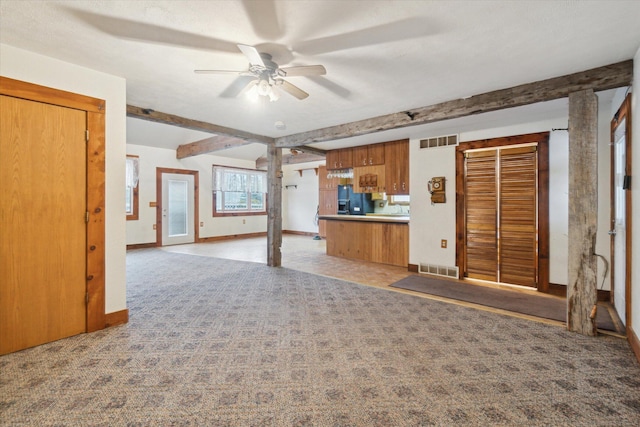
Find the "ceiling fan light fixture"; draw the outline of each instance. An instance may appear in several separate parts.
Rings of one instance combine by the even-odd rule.
[[[279,93],[275,90],[275,87],[271,86],[270,85],[270,90],[268,95],[271,102],[273,102],[277,101],[280,97]]]
[[[271,86],[268,80],[262,79],[260,79],[257,85],[257,91],[258,95],[263,96],[268,96],[271,92]]]

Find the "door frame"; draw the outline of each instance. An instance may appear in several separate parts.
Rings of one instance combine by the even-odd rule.
[[[610,220],[615,222],[615,206],[614,202],[615,192],[615,180],[614,133],[620,120],[624,118],[626,119],[625,149],[626,161],[625,167],[627,176],[632,176],[632,139],[631,94],[627,94],[623,102],[611,121],[611,149],[610,194],[611,201],[610,212]],[[632,247],[631,234],[632,226],[632,191],[630,189],[625,192],[625,211],[626,221],[625,250],[626,254],[625,265],[625,320],[626,330],[629,330],[631,323],[631,281]],[[611,236],[610,245],[611,284],[610,299],[611,304],[614,305],[614,299],[615,253],[614,242],[615,236]]]
[[[538,142],[538,270],[537,274],[538,278],[537,291],[545,293],[549,292],[549,163],[549,132],[541,132],[528,134],[479,140],[460,143],[456,148],[456,263],[459,267],[459,279],[464,279],[461,266],[465,265],[464,252],[465,237],[464,168],[464,152],[471,149],[488,148],[522,144],[534,142]]]
[[[87,122],[87,153],[86,157],[87,173],[86,181],[87,194],[86,209],[87,213],[86,268],[86,333],[106,328],[105,299],[105,173],[105,120],[106,104],[105,100],[82,95],[12,79],[0,75],[0,94],[17,98],[80,110],[86,112]]]
[[[200,243],[199,234],[199,172],[195,170],[190,170],[170,168],[165,168],[157,167],[156,172],[156,246],[159,247],[163,245],[162,240],[162,192],[163,188],[162,183],[162,175],[165,173],[176,174],[193,175],[194,179],[194,243]]]

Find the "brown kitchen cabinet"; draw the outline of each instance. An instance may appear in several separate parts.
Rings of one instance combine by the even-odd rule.
[[[401,140],[399,141],[388,142],[384,144],[385,150],[385,186],[387,195],[409,195],[409,140]]]
[[[326,152],[326,167],[328,170],[345,169],[353,167],[353,148],[344,148],[346,149],[331,150]]]
[[[376,166],[362,166],[353,168],[353,187],[355,192],[364,193],[381,193],[385,192],[385,165],[378,165]]]
[[[318,204],[319,215],[332,215],[337,214],[337,186],[339,182],[339,178],[327,178],[327,170],[325,166],[320,166],[318,171],[319,175],[319,206]],[[319,230],[318,234],[322,237],[326,237],[326,220],[319,220],[318,224]]]
[[[328,169],[324,166],[319,166],[318,172],[319,178],[319,190],[336,190],[340,182],[340,178],[334,177],[328,178]]]
[[[326,251],[327,255],[366,261],[404,267],[408,267],[408,249],[409,245],[408,228],[408,221],[394,223],[388,222],[375,222],[356,219],[352,216],[347,218],[334,218],[325,220],[326,224]]]
[[[373,144],[356,147],[353,148],[353,166],[356,167],[365,166],[384,165],[385,161],[385,149],[384,144]]]

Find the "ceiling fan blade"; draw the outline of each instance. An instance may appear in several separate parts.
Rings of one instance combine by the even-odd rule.
[[[318,54],[338,51],[360,47],[404,40],[426,36],[434,33],[434,28],[426,23],[424,19],[414,17],[398,21],[338,35],[304,41],[293,47],[294,51],[305,55]]]
[[[250,89],[253,85],[257,83],[255,77],[243,76],[239,76],[226,88],[220,93],[219,97],[224,98],[233,98],[237,97],[245,91]],[[248,88],[246,86],[252,83]]]
[[[286,92],[295,97],[301,100],[306,98],[310,95],[304,91],[296,86],[282,79],[276,79],[276,85]]]
[[[248,59],[250,64],[254,65],[258,65],[265,66],[263,60],[258,51],[255,47],[247,45],[239,44],[237,46]]]
[[[119,38],[142,42],[174,46],[211,51],[217,51],[237,53],[237,46],[235,43],[191,33],[175,30],[168,28],[121,18],[116,18],[108,16],[75,9],[68,7],[63,8],[77,18],[100,31]]]
[[[284,71],[287,77],[296,76],[317,76],[326,74],[326,70],[324,66],[320,65],[312,65],[310,66],[299,66],[285,67],[281,67],[280,70]]]
[[[257,36],[263,39],[272,40],[276,40],[282,37],[283,33],[277,17],[275,4],[275,0],[262,0],[258,1],[252,0],[243,0],[242,3],[254,30]]]

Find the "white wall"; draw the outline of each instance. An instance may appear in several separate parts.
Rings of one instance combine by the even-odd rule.
[[[636,89],[632,94],[631,100],[632,122],[632,143],[633,147],[632,154],[632,172],[635,176],[632,180],[631,190],[632,192],[632,210],[634,218],[640,218],[640,178],[640,138],[640,94],[637,90],[640,86],[640,48],[634,58],[634,80],[633,85]],[[632,225],[632,237],[631,288],[631,306],[632,310],[631,327],[636,335],[636,340],[640,331],[640,221],[636,220]]]
[[[0,75],[10,78],[106,100],[106,222],[105,226],[106,230],[106,276],[105,293],[107,314],[126,309],[125,222],[124,207],[126,110],[126,83],[124,79],[9,46],[0,44]]]
[[[447,266],[456,266],[455,147],[420,149],[419,139],[458,133],[460,142],[539,132],[550,131],[549,149],[550,179],[550,283],[567,285],[568,219],[568,133],[564,131],[551,131],[554,128],[568,128],[568,110],[551,118],[508,126],[492,127],[489,122],[485,128],[479,123],[461,130],[454,127],[447,129],[440,128],[437,135],[424,135],[410,141],[411,205],[410,242],[409,263],[414,265],[425,263]],[[605,100],[599,109],[599,222],[597,238],[597,252],[609,259],[608,213],[609,199],[608,175],[609,167],[609,155],[608,134],[611,104]],[[446,203],[431,205],[426,183],[434,176],[446,176]],[[602,281],[603,264],[599,264],[598,286]],[[447,249],[440,248],[441,239],[447,239]],[[609,289],[609,275],[606,276],[603,289]]]
[[[139,156],[140,164],[139,187],[139,219],[126,221],[126,245],[156,243],[156,231],[152,228],[156,221],[156,208],[149,206],[150,202],[156,202],[156,167],[190,170],[197,170],[199,174],[199,221],[203,224],[199,229],[199,238],[266,232],[267,228],[267,219],[265,215],[222,217],[213,217],[212,176],[212,165],[222,165],[248,169],[255,169],[255,162],[251,161],[226,158],[210,155],[200,155],[180,160],[176,159],[176,150],[156,148],[128,143],[126,147],[126,154]]]
[[[255,162],[208,155],[202,155],[180,160],[176,159],[175,150],[161,149],[136,144],[144,141],[127,141],[126,154],[139,156],[140,164],[139,195],[139,220],[127,221],[126,228],[126,241],[127,245],[152,243],[156,242],[156,231],[152,228],[156,221],[156,209],[148,205],[156,200],[156,167],[182,169],[199,171],[199,220],[204,225],[198,229],[200,238],[267,232],[267,216],[212,217],[212,165],[223,165],[249,169],[255,169]],[[318,233],[318,228],[315,220],[318,204],[319,179],[314,170],[322,161],[307,164],[283,165],[283,185],[282,202],[283,230],[311,233]],[[286,190],[285,185],[297,185]],[[304,169],[300,177],[299,169]]]
[[[316,173],[319,162],[310,163],[289,165],[283,165],[283,178],[282,183],[283,187],[282,200],[283,230],[310,233],[318,233],[318,226],[315,219],[319,202],[319,178]],[[286,188],[287,185],[296,185],[297,188],[292,187]],[[302,169],[302,177],[298,171]]]

